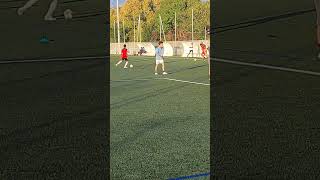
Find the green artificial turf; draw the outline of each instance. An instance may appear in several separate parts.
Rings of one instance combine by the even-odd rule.
[[[107,37],[105,15],[95,16],[84,16],[89,12],[105,11],[106,2],[100,1],[60,1],[55,14],[59,19],[53,22],[47,22],[42,19],[48,8],[50,1],[39,1],[22,16],[18,16],[16,12],[26,1],[1,1],[0,8],[1,34],[0,73],[1,98],[0,105],[1,112],[0,123],[0,179],[108,179],[109,150],[107,123],[107,100],[106,75],[105,61],[101,58],[79,61],[34,62],[2,64],[4,60],[29,60],[81,56],[97,56],[107,52],[105,46]],[[75,18],[70,21],[64,20],[61,16],[66,8],[73,9]],[[40,43],[40,39],[45,35],[51,41],[47,44]]]
[[[171,81],[163,79],[154,79],[157,78],[167,78],[208,84],[208,65],[206,61],[172,57],[165,59],[166,71],[170,74],[154,76],[154,57],[129,57],[129,64],[133,64],[133,68],[124,69],[122,64],[117,67],[115,65],[119,58],[118,56],[111,56],[111,95],[111,175],[112,179],[136,180],[145,179],[165,179],[209,172],[210,148],[210,123],[209,119],[210,113],[210,86]]]
[[[105,4],[108,2],[100,1],[59,1],[57,8],[54,15],[57,19],[56,21],[44,21],[43,19],[48,7],[49,1],[39,1],[32,7],[26,11],[24,15],[20,16],[17,15],[17,9],[22,6],[27,1],[8,1],[0,3],[0,20],[2,23],[2,30],[0,37],[4,45],[2,46],[1,60],[6,59],[29,59],[55,57],[64,57],[101,55],[108,50],[106,48],[107,30],[108,26],[107,26],[105,13]],[[65,20],[63,16],[63,11],[70,8],[73,12],[74,18],[71,20]],[[49,41],[49,43],[41,43],[40,39],[45,36]]]
[[[212,133],[216,135],[213,152],[216,158],[214,162],[214,173],[218,176],[226,175],[227,179],[316,179],[318,175],[319,163],[318,151],[320,146],[319,141],[319,108],[320,77],[306,74],[223,63],[213,61],[214,70],[213,107],[212,115],[215,129]],[[245,62],[311,71],[320,72],[320,62],[315,59],[317,54],[315,29],[316,24],[314,11],[303,14],[256,24],[240,28],[235,27],[231,30],[215,34],[214,57],[241,62]],[[218,25],[225,25],[261,17],[274,16],[290,12],[314,8],[311,1],[247,1],[238,2],[239,6],[225,2],[215,7],[220,10],[216,15]],[[250,3],[254,8],[248,8]],[[227,14],[232,9],[233,13]],[[231,8],[235,6],[240,8]]]
[[[108,143],[106,100],[105,75],[105,64],[102,59],[89,61],[47,62],[4,64],[0,65],[1,73],[0,79],[2,99],[0,103],[1,110],[0,133],[0,153],[0,179],[107,179],[107,168],[109,162]]]

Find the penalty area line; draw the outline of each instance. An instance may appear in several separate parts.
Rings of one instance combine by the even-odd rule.
[[[140,81],[146,81],[155,80],[153,79],[125,79],[121,80],[110,80],[110,82],[127,82]]]
[[[316,76],[320,76],[320,72],[317,72],[305,70],[291,68],[281,67],[269,65],[259,64],[253,63],[249,63],[237,61],[230,60],[226,59],[217,58],[213,58],[212,57],[213,61],[224,63],[239,65],[252,67],[268,69],[281,71],[286,72],[298,73],[303,74]]]
[[[162,80],[166,80],[180,82],[192,84],[202,85],[206,86],[210,86],[210,84],[204,83],[195,82],[191,81],[180,80],[178,79],[164,78],[157,78],[155,79]]]
[[[73,61],[86,60],[99,59],[103,59],[109,57],[107,56],[82,56],[78,57],[63,57],[49,58],[31,59],[18,59],[4,60],[0,60],[0,64],[6,64],[23,63],[27,63],[44,62],[49,62],[66,61]]]
[[[113,82],[127,82],[140,81],[144,81],[159,80],[165,80],[179,82],[191,84],[201,85],[206,86],[210,86],[210,84],[197,82],[183,80],[168,78],[151,78],[149,79],[129,79],[117,80],[113,80],[109,81],[112,83]]]

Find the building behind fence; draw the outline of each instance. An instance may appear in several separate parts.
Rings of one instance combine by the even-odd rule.
[[[190,41],[168,41],[164,43],[164,46],[165,52],[164,56],[175,56],[186,57],[190,51],[190,47],[192,46],[192,42]],[[146,56],[155,56],[155,50],[158,45],[157,42],[127,42],[126,45],[130,55],[132,55],[137,54],[139,50],[143,47],[148,52],[142,55]],[[201,57],[201,50],[200,43],[203,42],[207,47],[211,44],[209,40],[200,41],[202,40],[194,40],[193,43],[193,57]],[[123,42],[119,44],[117,43],[111,43],[110,46],[110,54],[119,54],[121,50],[123,47],[124,43]],[[192,57],[192,54],[190,54],[189,57]],[[207,53],[209,54],[209,50]]]

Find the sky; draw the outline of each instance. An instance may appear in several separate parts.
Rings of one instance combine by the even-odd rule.
[[[112,7],[116,7],[116,0],[110,0],[110,5],[111,9]],[[120,6],[127,0],[119,0],[119,4]],[[209,0],[202,0],[204,2]]]
[[[116,0],[110,0],[110,5],[111,9],[112,7],[116,7]],[[119,0],[119,5],[121,5],[127,0]]]

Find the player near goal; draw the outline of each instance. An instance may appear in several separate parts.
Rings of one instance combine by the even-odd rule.
[[[193,43],[191,43],[191,46],[189,48],[189,52],[187,56],[188,58],[191,53],[193,58]]]
[[[210,81],[210,55],[207,56],[207,57],[209,68],[208,69],[209,79]],[[210,51],[210,46],[208,46],[207,50]]]
[[[123,49],[121,51],[121,57],[119,58],[121,58],[116,65],[117,66],[123,62],[121,61],[125,61],[124,69],[125,68],[127,68],[128,62],[128,51],[126,47],[126,45],[124,45]]]
[[[163,42],[161,41],[159,41],[158,45],[159,45],[156,50],[156,60],[155,71],[155,75],[158,75],[157,71],[159,63],[160,64],[162,65],[162,69],[163,73],[161,74],[166,75],[167,73],[165,72],[164,59],[164,51]]]
[[[206,45],[202,42],[201,41],[200,46],[202,51],[201,56],[205,59],[207,56],[207,49]]]

